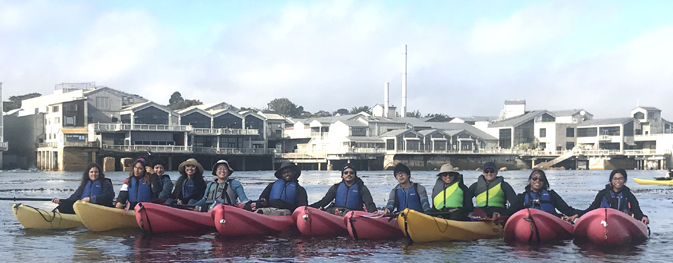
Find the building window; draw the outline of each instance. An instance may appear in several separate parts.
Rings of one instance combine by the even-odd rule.
[[[59,106],[52,106],[52,112],[59,112]]]
[[[66,142],[82,142],[86,140],[86,135],[80,134],[66,134],[65,136]]]
[[[367,128],[351,128],[351,136],[366,136],[366,134]]]
[[[511,130],[512,129],[500,129],[499,132],[499,146],[504,149],[509,149],[512,147],[511,142],[512,135]]]
[[[595,127],[591,128],[578,128],[577,131],[577,137],[596,137],[598,134],[598,129]]]
[[[539,137],[541,138],[545,138],[546,136],[546,128],[540,128],[539,131]]]
[[[67,116],[65,119],[65,125],[69,125],[74,126],[76,122],[74,121],[76,121],[76,117],[74,116]]]
[[[545,148],[546,150],[546,143],[545,142],[541,142],[540,144],[539,142],[539,148],[544,150]]]
[[[642,120],[645,119],[644,113],[640,112],[637,112],[632,116],[636,119]]]
[[[600,135],[606,135],[615,136],[619,136],[620,134],[620,127],[618,126],[616,126],[611,127],[600,127],[599,130]]]
[[[109,97],[97,97],[96,100],[96,108],[100,109],[101,110],[106,110],[110,109]]]
[[[566,128],[566,137],[575,137],[575,129],[570,127],[568,128]]]
[[[54,120],[54,124],[60,124],[60,117],[55,117]]]
[[[566,142],[566,150],[572,150],[574,148],[575,144],[574,142]]]
[[[70,104],[66,104],[65,106],[67,111],[77,111],[78,109],[77,104],[71,103]]]

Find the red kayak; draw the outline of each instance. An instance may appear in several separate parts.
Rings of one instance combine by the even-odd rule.
[[[578,219],[575,224],[574,231],[576,239],[585,239],[591,242],[602,245],[614,245],[635,242],[641,242],[647,239],[648,235],[647,225],[623,212],[610,208],[600,208],[588,212]]]
[[[399,238],[404,236],[398,225],[398,221],[397,217],[388,217],[371,213],[359,211],[351,211],[346,214],[343,220],[345,221],[347,229],[351,237],[357,240],[362,239],[380,239]]]
[[[291,214],[298,229],[302,234],[307,236],[330,235],[344,235],[348,234],[344,220],[344,217],[328,213],[319,209],[306,206],[300,206]]]
[[[219,233],[225,236],[236,236],[251,235],[268,234],[286,230],[290,228],[294,223],[292,216],[274,216],[261,214],[236,207],[224,205],[218,205],[212,210],[214,223],[216,228]]]
[[[571,239],[573,238],[573,225],[570,223],[561,219],[554,215],[537,209],[526,208],[517,212],[510,216],[506,223],[504,228],[505,240],[508,241],[535,243],[543,243]]]
[[[213,219],[210,212],[200,212],[184,209],[180,209],[165,205],[146,202],[136,205],[135,210],[136,221],[142,229],[150,233],[156,233],[178,231],[188,231],[214,229]]]

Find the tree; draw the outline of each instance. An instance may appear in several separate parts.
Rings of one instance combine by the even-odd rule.
[[[5,101],[3,104],[3,111],[6,112],[15,109],[21,108],[22,104],[22,100],[26,100],[32,98],[39,97],[42,95],[39,93],[30,93],[26,94],[17,96],[11,96],[7,99],[10,101]]]
[[[348,114],[349,112],[348,110],[344,108],[341,108],[339,109],[333,113],[334,116],[338,115],[336,114],[343,115]]]
[[[405,116],[406,117],[413,117],[420,118],[422,115],[419,110],[418,110],[411,112],[407,112]]]
[[[448,122],[452,120],[453,118],[447,115],[439,113],[434,113],[436,114],[428,114],[424,117],[429,118],[431,118],[427,121],[432,122]]]
[[[360,112],[370,113],[370,108],[367,106],[362,106],[360,107],[353,107],[350,112],[350,114],[356,114]]]
[[[304,110],[302,106],[298,106],[293,103],[287,98],[278,98],[273,100],[267,104],[268,108],[273,111],[282,116],[289,117],[297,117],[303,114]]]
[[[315,117],[328,117],[333,115],[327,111],[323,110],[321,110],[316,112],[312,115]]]
[[[169,100],[169,106],[180,102],[185,101],[180,92],[176,91],[171,95],[171,96]]]

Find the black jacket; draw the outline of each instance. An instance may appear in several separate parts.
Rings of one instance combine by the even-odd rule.
[[[308,199],[306,191],[296,180],[297,186],[297,190],[295,198],[297,205],[288,203],[284,201],[280,200],[269,200],[271,190],[274,183],[270,183],[263,191],[260,196],[259,199],[265,198],[267,201],[266,207],[272,207],[282,209],[287,209],[293,212],[297,207],[304,206],[308,206]]]
[[[648,217],[642,212],[638,201],[627,186],[623,186],[620,192],[622,192],[624,197],[627,199],[630,204],[630,210],[633,215],[635,219],[640,220],[644,217]],[[614,190],[611,184],[607,184],[605,189],[601,190],[596,196],[595,200],[592,203],[587,209],[583,211],[582,215],[587,212],[601,207],[602,200],[604,196],[611,194],[609,193]],[[618,209],[616,201],[611,203],[611,208]],[[618,194],[619,192],[614,193]]]
[[[95,195],[90,197],[90,203],[102,205],[107,206],[112,206],[113,201],[115,194],[112,183],[111,179],[107,178],[101,183],[102,189],[102,193],[99,195]],[[79,200],[84,190],[84,186],[80,186],[67,200],[74,202]]]
[[[367,211],[372,212],[377,210],[374,202],[370,192],[366,186],[365,186],[363,181],[359,177],[355,177],[355,185],[357,185],[360,196],[360,199],[364,206],[366,207]],[[330,187],[330,188],[326,194],[321,200],[310,205],[311,207],[318,208],[327,206],[331,202],[336,198],[337,191],[340,184],[345,181],[342,180],[342,182],[337,183]],[[356,210],[362,210],[361,208]]]
[[[181,175],[176,182],[175,187],[171,196],[173,199],[180,200],[185,204],[193,199],[197,201],[201,199],[205,193],[206,185],[205,181],[203,176],[195,176],[191,179],[194,181],[194,187],[191,194],[188,196],[183,196],[182,191],[182,187],[184,183],[188,177],[187,175]]]
[[[563,214],[567,216],[579,215],[583,214],[583,211],[574,208],[570,206],[553,190],[547,190],[549,194],[550,200],[553,206],[559,211]],[[509,214],[513,214],[522,209],[527,208],[525,202],[525,197],[530,191],[531,193],[530,186],[531,185],[527,185],[523,193],[517,195],[515,203],[512,203],[509,209]]]

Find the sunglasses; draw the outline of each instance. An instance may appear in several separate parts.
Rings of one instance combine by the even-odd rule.
[[[449,173],[445,173],[447,174],[442,174],[443,177],[452,177],[456,175],[457,174]]]
[[[531,177],[530,180],[535,181],[542,181],[542,178],[540,177]]]
[[[487,174],[491,173],[495,173],[495,170],[489,169],[483,171],[485,172],[483,173]]]
[[[345,171],[342,173],[347,175],[348,174],[353,174],[354,176],[355,172],[351,171]]]

